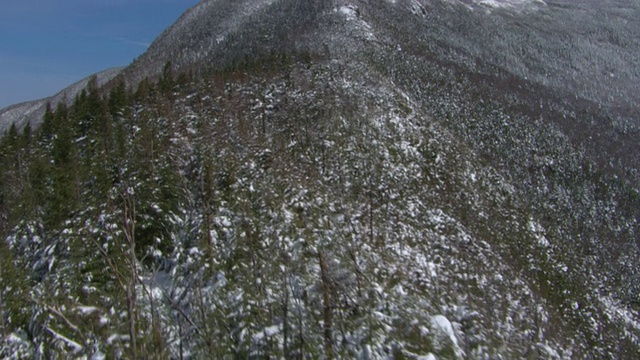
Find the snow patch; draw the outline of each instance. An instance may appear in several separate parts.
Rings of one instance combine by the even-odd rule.
[[[122,343],[129,341],[130,337],[127,335],[115,334],[113,334],[109,336],[107,340],[107,344],[109,345],[113,344],[117,342],[124,342]]]
[[[103,353],[98,351],[98,352],[92,355],[90,359],[93,360],[102,360],[106,359],[106,355]]]
[[[432,354],[430,353],[424,356],[419,356],[418,355],[417,360],[437,360],[435,356],[435,355]]]
[[[551,246],[550,242],[548,240],[545,235],[546,231],[544,227],[540,224],[533,220],[529,220],[528,224],[528,228],[530,232],[534,235],[539,245],[546,248]]]
[[[262,332],[255,334],[251,339],[255,342],[259,342],[263,340],[265,338],[270,338],[280,333],[281,330],[279,325],[275,325],[264,328]]]
[[[101,311],[97,308],[92,306],[78,306],[77,309],[81,315],[88,316],[96,312],[97,312]]]
[[[442,331],[446,335],[447,335],[453,344],[458,348],[458,342],[453,330],[453,327],[451,323],[445,316],[441,315],[434,315],[431,320],[433,327]]]
[[[622,322],[626,328],[625,334],[626,338],[630,339],[635,343],[640,343],[640,338],[637,334],[640,330],[640,314],[628,308],[609,296],[604,296],[600,295],[598,299],[606,315],[609,319],[618,322]]]
[[[557,351],[556,351],[548,345],[547,344],[539,343],[536,346],[543,351],[546,352],[550,360],[551,359],[561,359],[561,357],[558,353]]]
[[[475,3],[484,6],[492,8],[504,8],[517,9],[525,7],[529,5],[533,5],[538,4],[547,5],[543,0],[474,0]]]
[[[53,337],[65,343],[69,348],[73,349],[73,353],[79,353],[83,348],[84,347],[77,342],[70,339],[48,327],[44,327],[44,329],[48,331]]]
[[[26,341],[19,336],[14,333],[12,333],[8,336],[7,341],[10,343],[26,343]]]
[[[347,20],[353,23],[356,29],[361,30],[362,34],[366,40],[371,41],[376,40],[376,37],[372,31],[372,28],[370,24],[360,17],[359,11],[357,7],[353,5],[346,5],[338,8],[334,8],[333,12],[344,16]]]
[[[350,18],[354,18],[357,17],[357,13],[355,9],[351,7],[347,6],[341,6],[338,11],[344,15],[345,15]]]

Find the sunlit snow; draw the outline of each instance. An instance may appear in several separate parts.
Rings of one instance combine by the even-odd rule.
[[[485,6],[495,8],[519,8],[530,5],[535,4],[541,4],[546,5],[545,1],[539,0],[472,0],[476,3]]]

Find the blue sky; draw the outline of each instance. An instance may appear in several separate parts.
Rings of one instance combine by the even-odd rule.
[[[127,65],[146,50],[147,46],[167,27],[173,23],[188,8],[196,4],[199,0],[0,0],[0,108],[16,103],[50,96],[76,81],[107,68]]]

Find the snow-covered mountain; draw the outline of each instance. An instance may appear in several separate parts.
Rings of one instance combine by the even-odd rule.
[[[204,0],[191,9],[163,33],[144,54],[101,91],[95,88],[57,112],[47,113],[40,130],[29,137],[14,134],[3,141],[1,151],[0,233],[3,237],[0,304],[1,357],[172,358],[545,359],[636,359],[640,353],[639,188],[638,93],[640,5],[635,1],[277,0]]]
[[[18,104],[10,106],[0,110],[0,134],[4,134],[14,123],[20,131],[28,123],[34,128],[38,127],[41,123],[48,103],[53,109],[60,103],[67,105],[71,105],[76,96],[83,90],[86,89],[90,80],[95,77],[100,86],[104,85],[116,77],[123,68],[111,68],[92,75],[73,84],[50,97]]]

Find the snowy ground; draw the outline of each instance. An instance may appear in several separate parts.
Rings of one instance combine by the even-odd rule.
[[[474,3],[485,6],[495,8],[516,8],[514,9],[521,8],[527,6],[540,4],[541,5],[547,4],[541,0],[473,0]]]

